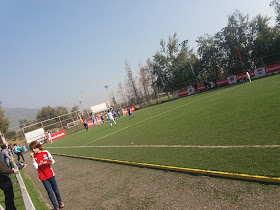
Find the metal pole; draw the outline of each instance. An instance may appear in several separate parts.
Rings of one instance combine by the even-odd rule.
[[[110,99],[110,95],[108,89],[108,85],[103,86],[107,89],[107,92],[109,97],[109,101],[112,101]]]
[[[89,117],[89,113],[87,107],[84,96],[83,91],[81,91],[82,96],[84,101],[85,107],[88,117]]]

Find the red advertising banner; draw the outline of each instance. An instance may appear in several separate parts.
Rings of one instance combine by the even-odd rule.
[[[253,70],[248,72],[249,73],[251,78],[254,78],[255,76],[255,71]]]
[[[216,81],[218,85],[218,86],[227,85],[228,83],[228,79],[226,78],[222,79]]]
[[[278,71],[280,71],[280,64],[276,64],[274,65],[273,65],[265,67],[265,71],[266,73],[270,73]]]
[[[197,90],[200,91],[206,90],[205,86],[204,85],[204,84],[197,86]]]
[[[92,121],[88,121],[87,123],[89,128],[90,127],[94,126],[93,122]]]
[[[266,76],[267,73],[271,73],[273,72],[280,71],[280,64],[275,64],[273,65],[249,71],[248,72],[250,76],[250,78],[254,78],[264,76]],[[237,82],[238,81],[245,79],[247,80],[247,72],[244,72],[242,73],[218,80],[216,82],[218,86],[229,85],[230,85]],[[176,98],[186,96],[196,92],[194,88],[190,88],[188,89],[187,89],[176,92],[173,93],[174,98]],[[198,92],[201,91],[206,90],[206,88],[203,83],[202,85],[197,86],[197,90]],[[212,88],[216,86],[214,82],[209,82],[208,85],[210,84],[212,86],[209,88]]]
[[[133,112],[135,111],[135,108],[136,107],[133,106],[129,107],[132,113]],[[128,114],[127,109],[123,109],[122,112],[123,110],[123,115],[124,115]]]
[[[65,134],[64,130],[63,130],[59,132],[57,132],[51,135],[52,141],[56,140],[65,136],[67,135]],[[47,137],[49,143],[49,138],[47,135]]]
[[[247,76],[245,71],[244,73],[238,74],[236,76],[236,80],[238,81],[242,80],[244,79],[242,78],[247,79]]]
[[[186,89],[184,90],[182,90],[177,92],[179,98],[180,97],[187,96],[188,94],[188,90]]]

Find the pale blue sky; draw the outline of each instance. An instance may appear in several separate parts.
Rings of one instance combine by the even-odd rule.
[[[117,86],[119,81],[123,82],[125,77],[124,61],[127,59],[136,77],[138,73],[138,66],[140,62],[145,63],[146,59],[152,57],[160,47],[160,39],[168,40],[168,36],[176,32],[180,41],[189,39],[189,46],[196,49],[196,39],[200,36],[207,33],[212,35],[221,30],[227,23],[227,16],[233,13],[235,9],[239,9],[243,14],[249,14],[250,19],[259,14],[266,15],[275,19],[274,9],[269,6],[270,0],[199,0],[195,1],[181,0],[96,0],[0,0],[0,98],[3,107],[16,108],[39,108],[45,106],[72,106],[82,100],[81,91],[83,92],[87,107],[108,101],[108,94],[104,86],[109,85],[108,89],[117,97]],[[275,21],[271,21],[272,26]]]

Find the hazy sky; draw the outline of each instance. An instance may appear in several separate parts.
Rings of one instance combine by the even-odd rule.
[[[108,94],[104,86],[108,84],[108,90],[118,98],[117,91],[118,82],[124,82],[125,74],[124,62],[126,58],[133,69],[134,76],[138,76],[138,66],[141,61],[143,65],[147,58],[151,58],[160,47],[160,39],[168,40],[168,36],[177,32],[179,41],[189,39],[189,46],[196,49],[196,39],[206,33],[213,35],[227,25],[227,16],[231,14],[238,8],[243,14],[249,14],[250,20],[258,14],[265,15],[275,20],[275,11],[269,6],[270,0],[198,0],[194,1],[182,0],[96,0],[0,0],[0,98],[3,107],[16,108],[40,108],[44,106],[66,106],[71,107],[81,101],[90,106],[108,101]]]

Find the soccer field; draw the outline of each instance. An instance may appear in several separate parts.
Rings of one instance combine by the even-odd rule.
[[[280,75],[263,78],[247,83],[225,87],[194,95],[139,110],[133,113],[136,118],[129,120],[127,115],[117,120],[117,126],[110,127],[109,122],[90,128],[88,132],[83,130],[57,140],[52,144],[43,145],[52,153],[130,161],[199,169],[260,175],[275,177],[280,177],[280,138]]]

